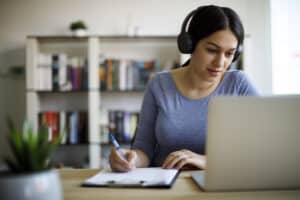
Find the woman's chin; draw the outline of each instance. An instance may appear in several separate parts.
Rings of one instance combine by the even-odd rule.
[[[207,76],[207,81],[211,83],[215,83],[220,81],[221,76],[215,76],[213,77],[209,76],[208,78]]]

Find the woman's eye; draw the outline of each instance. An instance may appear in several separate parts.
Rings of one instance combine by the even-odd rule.
[[[214,49],[207,48],[207,51],[210,53],[217,53],[217,51],[218,50]]]
[[[234,55],[234,52],[227,52],[226,55],[228,57],[230,57]]]

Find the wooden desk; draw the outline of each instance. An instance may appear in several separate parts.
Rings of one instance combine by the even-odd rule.
[[[179,176],[171,189],[158,189],[126,188],[97,188],[81,187],[80,185],[85,179],[90,177],[97,173],[100,170],[80,169],[81,170],[73,169],[63,169],[59,171],[62,181],[64,196],[64,200],[81,200],[85,199],[92,200],[110,200],[114,199],[119,200],[132,200],[136,199],[143,200],[149,199],[153,200],[157,199],[161,200],[168,199],[183,199],[181,200],[190,199],[204,200],[215,199],[220,199],[224,200],[228,199],[233,200],[255,199],[264,200],[270,199],[275,200],[291,199],[296,200],[300,200],[300,190],[288,191],[268,191],[246,192],[202,192],[190,177],[190,172],[182,172]]]

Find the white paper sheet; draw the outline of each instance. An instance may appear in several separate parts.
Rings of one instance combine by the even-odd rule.
[[[84,181],[83,185],[90,186],[146,186],[144,187],[151,186],[170,186],[170,185],[176,176],[179,170],[173,169],[151,168],[137,168],[125,173],[109,172],[100,172],[92,177]]]

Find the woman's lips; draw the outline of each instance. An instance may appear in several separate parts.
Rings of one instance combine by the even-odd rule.
[[[219,75],[222,71],[208,68],[207,70],[209,74],[209,75],[214,76],[214,77]]]

